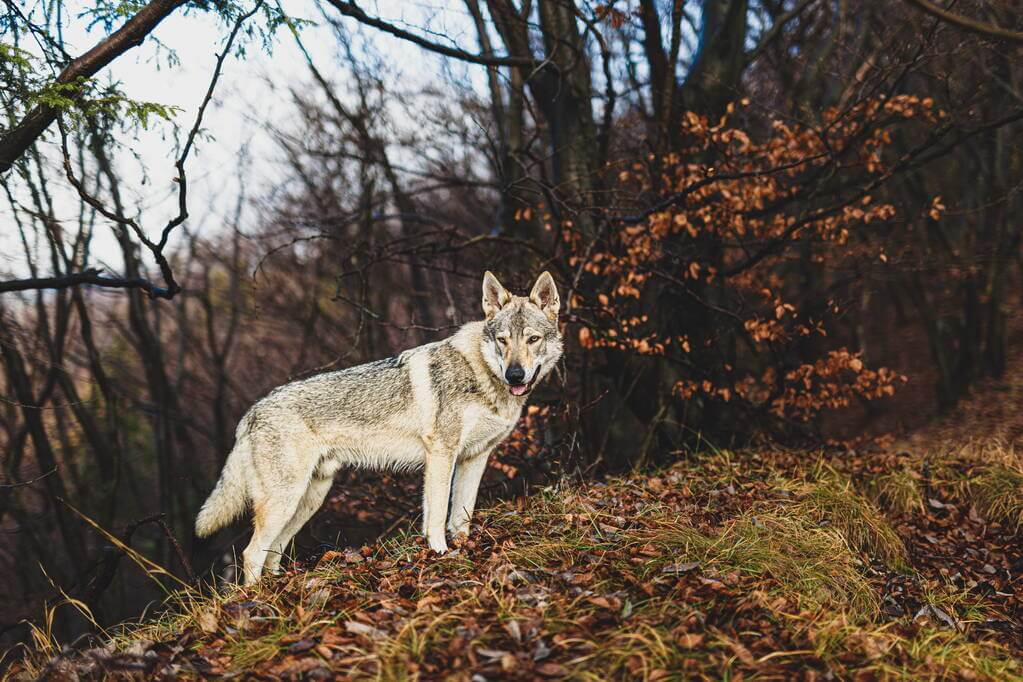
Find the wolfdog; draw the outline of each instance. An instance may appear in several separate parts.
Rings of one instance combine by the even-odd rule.
[[[453,535],[468,533],[480,481],[492,450],[512,432],[532,388],[548,374],[562,355],[562,340],[557,322],[560,300],[553,278],[546,271],[538,277],[528,297],[514,296],[489,271],[483,276],[483,321],[469,322],[447,339],[410,349],[392,358],[314,376],[278,387],[253,405],[237,426],[235,443],[215,487],[196,518],[196,534],[204,538],[232,521],[248,508],[252,509],[254,532],[243,554],[245,584],[257,582],[263,570],[277,573],[283,553],[295,535],[321,505],[339,468],[343,466],[402,469],[424,467],[423,528],[429,547],[440,554],[448,550],[444,526]]]

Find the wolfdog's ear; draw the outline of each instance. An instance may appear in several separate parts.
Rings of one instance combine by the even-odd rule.
[[[486,319],[490,319],[499,312],[501,308],[511,300],[511,294],[507,291],[489,270],[484,274],[483,285],[482,306]]]
[[[540,308],[552,322],[556,321],[560,307],[560,300],[553,277],[545,270],[538,278],[532,289],[530,296],[530,300]]]

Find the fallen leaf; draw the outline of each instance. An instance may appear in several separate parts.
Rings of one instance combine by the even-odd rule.
[[[475,649],[476,653],[487,658],[494,659],[500,658],[506,655],[508,655],[509,651],[491,649],[479,647]]]
[[[678,636],[676,639],[677,644],[684,649],[692,649],[698,646],[703,642],[705,635],[700,633],[685,633]]]
[[[504,622],[504,628],[513,639],[517,642],[522,642],[522,633],[519,621],[515,620]]]
[[[755,665],[755,659],[749,650],[743,645],[737,642],[732,642],[730,645],[737,658],[745,665],[750,666]]]
[[[218,620],[216,612],[211,610],[207,610],[199,614],[197,621],[200,628],[205,634],[211,634],[217,631],[218,627]]]
[[[568,674],[568,670],[563,666],[553,662],[541,663],[535,668],[536,672],[545,677],[562,677]]]
[[[375,627],[356,621],[346,621],[345,626],[348,632],[359,635],[363,635],[373,639],[381,639],[387,637],[387,633]]]

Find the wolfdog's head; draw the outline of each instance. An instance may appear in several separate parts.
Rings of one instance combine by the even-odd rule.
[[[557,322],[560,299],[552,276],[547,271],[540,275],[528,297],[514,296],[504,288],[489,270],[484,275],[482,305],[486,317],[483,336],[483,355],[492,372],[507,384],[512,395],[525,396],[554,366],[562,354],[562,341]]]

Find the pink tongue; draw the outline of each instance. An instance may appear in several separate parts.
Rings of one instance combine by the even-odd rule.
[[[517,386],[511,386],[510,391],[513,395],[520,396],[525,394],[527,390],[528,386],[526,385],[519,385]]]

